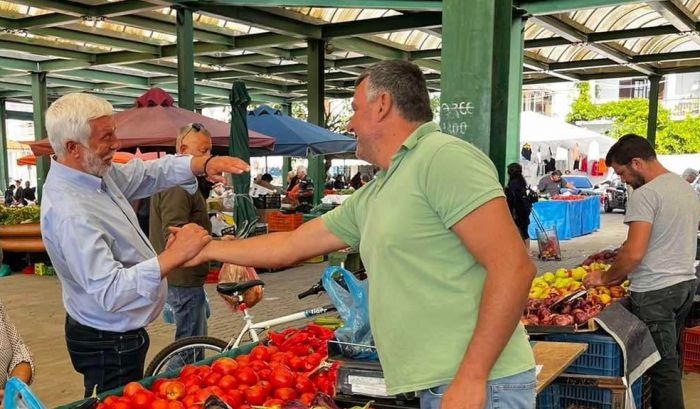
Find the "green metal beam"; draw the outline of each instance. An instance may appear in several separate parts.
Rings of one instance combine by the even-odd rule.
[[[308,38],[321,39],[322,27],[306,23],[290,18],[281,16],[261,10],[247,7],[227,7],[200,5],[196,7],[202,12],[212,14],[243,23],[268,30],[268,31],[300,38]]]
[[[178,72],[177,81],[177,87],[179,98],[178,103],[179,107],[193,111],[195,107],[194,81],[195,77],[194,60],[194,35],[192,9],[185,7],[176,7],[177,16],[176,20],[177,36],[177,59],[178,63],[177,68]]]
[[[543,15],[565,13],[581,9],[597,8],[602,7],[608,7],[633,3],[639,3],[641,0],[516,0],[515,6],[526,11],[528,15]]]
[[[149,72],[158,73],[175,76],[177,75],[177,69],[175,68],[165,66],[156,64],[138,63],[133,64],[129,64],[128,67],[145,71]]]
[[[174,35],[176,34],[175,24],[154,19],[133,15],[125,15],[127,16],[122,16],[110,18],[110,20],[123,24],[136,27],[143,29],[156,31],[167,34]],[[233,37],[228,35],[216,33],[199,29],[194,29],[194,36],[195,40],[199,41],[232,45],[233,43]]]
[[[161,58],[160,54],[150,54],[127,51],[118,51],[120,52],[105,53],[97,55],[94,65],[116,65],[128,63],[142,62],[154,60]]]
[[[356,52],[364,55],[381,59],[400,59],[407,60],[409,56],[409,53],[398,49],[360,38],[340,38],[332,40],[331,44],[345,50]]]
[[[324,85],[325,65],[324,61],[325,53],[325,44],[323,40],[307,40],[308,82],[307,98],[308,116],[307,122],[323,127],[325,126],[325,121],[324,102],[325,98],[324,91]],[[323,193],[326,175],[323,155],[308,155],[308,173],[314,183],[313,200],[314,205],[320,203]]]
[[[90,10],[89,6],[65,0],[14,0],[13,3],[22,4],[29,6],[48,10],[55,11],[80,17],[90,15]]]
[[[128,0],[115,3],[109,3],[97,6],[81,9],[79,4],[73,3],[72,10],[77,11],[82,10],[88,12],[90,16],[98,17],[110,17],[152,9],[162,8],[162,6],[155,5],[144,1]],[[74,14],[72,15],[61,14],[66,10],[60,10],[62,13],[54,13],[27,17],[15,20],[13,28],[20,29],[25,29],[46,28],[82,22],[83,15]],[[36,2],[32,1],[27,5],[36,6]]]
[[[6,70],[21,71],[36,71],[39,67],[39,63],[26,60],[12,58],[6,57],[0,57],[0,67]]]
[[[657,126],[659,96],[659,85],[661,77],[659,76],[649,76],[650,88],[648,98],[649,104],[648,111],[647,134],[647,139],[651,145],[655,147]]]
[[[135,41],[111,37],[109,36],[91,33],[83,31],[72,30],[60,28],[44,28],[42,29],[34,29],[30,32],[37,34],[76,41],[87,42],[95,44],[138,52],[157,54],[161,51],[159,46]]]
[[[33,110],[34,140],[38,141],[47,137],[45,126],[45,113],[48,107],[46,76],[46,72],[33,72],[31,85],[32,93]],[[41,201],[43,191],[43,187],[49,167],[49,161],[47,156],[37,157],[36,163],[37,183],[37,200]]]
[[[78,70],[65,71],[58,73],[62,76],[112,83],[130,85],[138,87],[149,88],[149,83],[148,78],[137,76],[104,71],[80,69]]]
[[[313,7],[336,8],[340,6],[347,8],[373,8],[386,9],[409,10],[422,10],[439,11],[443,8],[441,0],[344,0],[341,5],[335,0],[201,0],[200,3],[215,5],[273,7]]]
[[[230,65],[247,64],[252,63],[263,62],[273,60],[276,58],[267,55],[253,54],[225,57],[217,59],[217,65],[226,66]]]
[[[668,1],[653,1],[647,2],[647,6],[654,10],[681,32],[696,32],[696,23],[694,14],[687,9],[683,4],[675,0]],[[700,38],[696,35],[691,35],[691,40],[697,44],[700,44]]]
[[[15,111],[6,111],[6,115],[5,118],[8,119],[27,121],[32,121],[33,119],[33,115],[31,112]],[[7,176],[6,177],[1,180],[7,180]],[[6,147],[2,147],[4,148],[2,149],[6,151]],[[8,174],[6,170],[6,175],[8,175]]]
[[[41,70],[47,72],[55,72],[69,70],[79,69],[83,68],[87,68],[93,65],[92,63],[84,61],[74,60],[64,60],[58,59],[56,60],[44,61],[39,64]]]
[[[442,16],[440,12],[422,12],[417,13],[398,15],[394,16],[335,23],[326,24],[322,26],[322,35],[324,39],[330,39],[334,38],[376,34],[397,31],[437,27],[441,26],[442,22]]]
[[[13,28],[22,29],[31,29],[46,28],[82,22],[82,18],[75,16],[56,13],[39,15],[18,19],[16,20]]]
[[[22,37],[9,36],[5,37],[0,37],[0,49],[19,51],[44,56],[51,56],[86,61],[94,61],[95,58],[93,54],[49,46],[47,46],[45,41],[39,41],[36,39]]]
[[[7,188],[7,184],[9,180],[7,140],[7,130],[6,125],[7,115],[5,99],[0,99],[0,188],[3,190]]]

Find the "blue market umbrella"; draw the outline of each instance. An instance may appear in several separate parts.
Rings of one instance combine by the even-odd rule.
[[[231,155],[250,163],[250,152],[248,144],[247,107],[251,100],[243,81],[237,80],[233,83],[230,97],[231,109],[231,119],[229,153]],[[257,218],[255,208],[249,195],[250,187],[250,173],[246,172],[238,175],[233,175],[233,186],[236,194],[235,209],[235,220],[237,228],[236,233],[237,237],[253,230]]]
[[[309,154],[316,155],[327,155],[349,153],[355,153],[356,143],[355,139],[291,117],[284,114],[280,111],[265,105],[263,105],[248,113],[248,125],[251,130],[273,137],[276,141],[273,151],[254,150],[255,156],[296,156],[305,157]]]

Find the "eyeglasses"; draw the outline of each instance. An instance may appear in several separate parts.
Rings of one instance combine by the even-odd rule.
[[[192,123],[191,125],[190,123],[190,128],[182,137],[183,141],[188,134],[194,130],[197,132],[202,132],[205,128],[203,124],[199,123]]]

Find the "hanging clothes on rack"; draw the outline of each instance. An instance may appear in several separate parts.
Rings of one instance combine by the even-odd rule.
[[[544,173],[547,174],[555,170],[556,170],[556,161],[551,149],[551,147],[548,148],[549,153],[548,157],[544,162],[545,166],[544,169]]]
[[[573,169],[574,170],[579,170],[580,166],[580,156],[579,147],[578,143],[575,143],[575,145],[572,151]]]
[[[585,172],[589,171],[588,170],[588,160],[587,155],[581,155],[580,160],[580,171]]]

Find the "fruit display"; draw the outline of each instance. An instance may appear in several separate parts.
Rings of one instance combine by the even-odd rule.
[[[32,204],[31,206],[11,207],[0,206],[0,225],[12,225],[26,223],[38,223],[40,218],[40,207]]]
[[[550,200],[557,201],[574,201],[583,200],[587,197],[586,196],[580,195],[554,195],[556,196],[552,196]]]
[[[594,263],[612,264],[615,260],[621,248],[616,248],[618,249],[610,250],[608,249],[600,251],[587,257],[581,264],[581,265],[585,266]]]
[[[276,409],[337,409],[337,406],[330,406],[323,402],[332,402],[337,374],[337,364],[326,364],[327,354],[326,341],[333,338],[334,332],[313,323],[301,329],[289,329],[279,332],[270,332],[268,346],[258,345],[247,354],[234,357],[222,357],[207,365],[186,365],[180,371],[177,377],[170,379],[163,378],[155,380],[149,389],[136,382],[129,383],[124,388],[121,396],[109,396],[97,405],[97,409],[202,409],[206,408],[239,409],[271,408]]]
[[[618,286],[602,286],[586,289],[583,284],[583,280],[588,271],[599,270],[608,270],[609,265],[594,262],[589,265],[581,266],[571,269],[560,269],[553,273],[548,272],[534,279],[532,283],[527,303],[520,321],[525,325],[549,326],[577,326],[585,324],[609,304],[626,295],[628,282]],[[587,294],[573,300],[556,304],[563,298],[579,290],[585,290]]]

